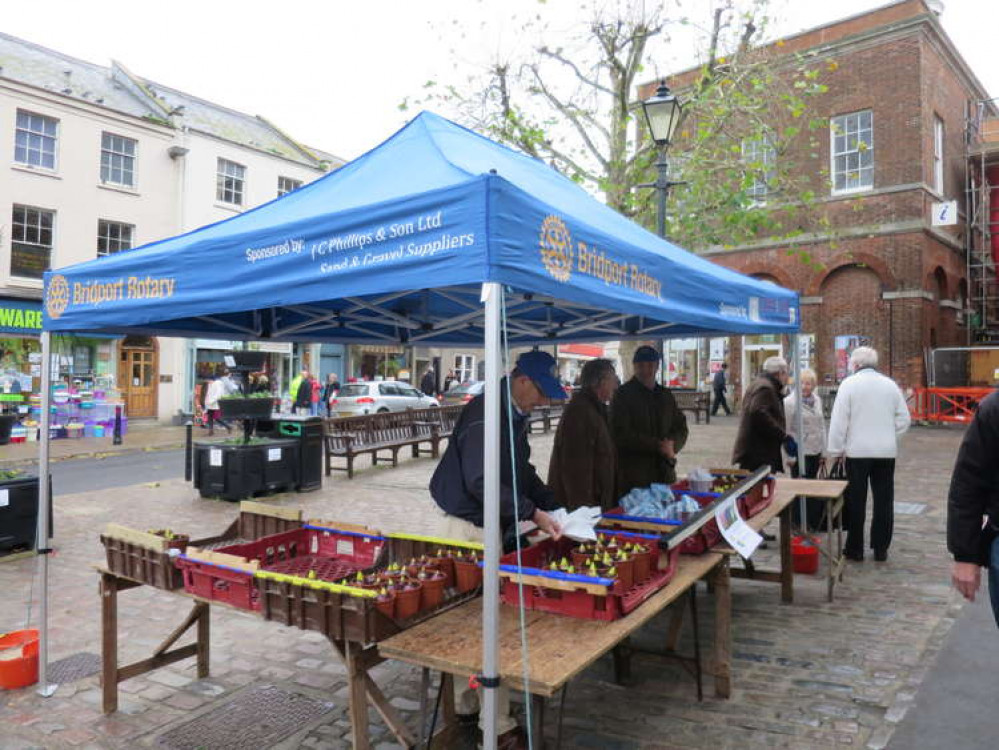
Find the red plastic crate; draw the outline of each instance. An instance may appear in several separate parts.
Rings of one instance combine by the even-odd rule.
[[[739,497],[738,502],[740,513],[744,519],[752,518],[770,505],[775,495],[776,479],[771,476],[758,483],[747,493]]]
[[[202,599],[221,602],[241,609],[252,610],[259,610],[259,597],[252,573],[217,563],[193,559],[184,554],[174,559],[175,564],[182,572],[184,587],[186,591]]]
[[[523,604],[526,609],[545,611],[582,619],[613,620],[621,618],[669,583],[676,571],[679,550],[670,550],[669,562],[664,570],[654,563],[656,569],[644,583],[636,585],[621,593],[616,585],[606,585],[606,594],[601,595],[582,590],[566,590],[525,583],[523,587]],[[546,560],[568,556],[573,544],[570,540],[548,540],[522,550],[521,563],[524,575],[536,575],[570,583],[577,578],[582,582],[595,582],[601,580],[583,576],[571,576],[543,570]],[[520,606],[520,587],[515,580],[504,578],[501,583],[501,598],[507,605]],[[501,557],[501,569],[516,573],[516,551]],[[633,536],[615,531],[613,536]]]

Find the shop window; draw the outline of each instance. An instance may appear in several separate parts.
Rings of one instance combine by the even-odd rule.
[[[837,193],[871,189],[873,185],[874,164],[873,119],[871,109],[859,112],[833,117],[830,126],[831,148],[831,169],[833,192]]]
[[[456,355],[454,362],[454,374],[459,384],[473,378],[473,374],[475,370],[475,357],[471,355]]]
[[[934,128],[933,132],[934,140],[933,163],[934,171],[933,175],[934,183],[934,188],[938,194],[942,194],[944,190],[943,159],[944,143],[944,122],[939,116],[934,115]]]
[[[25,206],[14,205],[12,213],[11,244],[11,275],[24,278],[41,279],[45,271],[50,268],[53,243],[54,212]]]
[[[298,189],[303,185],[303,182],[292,178],[279,176],[278,179],[278,186],[277,195],[279,197]]]
[[[105,220],[98,220],[97,256],[101,257],[113,254],[123,250],[131,249],[133,245],[134,225]]]
[[[102,134],[100,179],[103,184],[134,187],[135,183],[136,140],[106,132]]]
[[[15,146],[15,162],[23,165],[54,170],[56,165],[56,151],[58,119],[52,118],[18,109],[16,117]]]
[[[243,204],[243,199],[245,187],[245,167],[222,158],[217,159],[217,184],[216,199],[221,202],[238,206]]]

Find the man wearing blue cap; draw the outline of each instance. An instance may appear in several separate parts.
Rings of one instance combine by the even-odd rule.
[[[529,419],[532,410],[552,399],[565,399],[565,393],[558,381],[555,358],[545,352],[532,351],[521,355],[509,377],[501,382],[500,447],[500,518],[504,541],[515,541],[518,521],[531,520],[539,527],[557,539],[562,531],[547,512],[555,509],[554,494],[540,478],[530,460],[530,449],[528,441]],[[485,408],[483,394],[474,398],[465,406],[456,424],[446,450],[430,482],[430,492],[444,516],[438,530],[440,536],[461,541],[482,541],[484,520],[484,456]],[[500,750],[527,747],[524,733],[509,714],[509,691],[504,685],[498,689],[499,706],[497,720]],[[462,677],[455,677],[455,709],[462,725],[473,726],[478,715],[478,698]],[[511,461],[511,426],[514,454]],[[509,383],[510,402],[507,395],[507,379]],[[508,412],[508,405],[512,407],[512,416]]]
[[[618,499],[635,487],[646,487],[655,483],[669,484],[676,481],[675,467],[678,454],[685,444],[688,436],[688,428],[685,416],[681,412],[671,391],[655,381],[661,355],[655,348],[645,345],[637,349],[633,357],[634,377],[617,390],[611,408],[612,429],[618,453]]]

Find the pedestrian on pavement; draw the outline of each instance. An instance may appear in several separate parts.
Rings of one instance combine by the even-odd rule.
[[[529,415],[534,408],[554,398],[564,398],[556,376],[556,362],[547,352],[531,351],[520,356],[513,371],[501,382],[500,455],[500,521],[504,539],[515,540],[518,521],[530,520],[554,538],[559,539],[561,530],[548,513],[556,507],[552,491],[542,482],[530,460],[530,447],[528,441]],[[445,452],[432,477],[429,489],[441,512],[440,537],[464,541],[482,542],[484,519],[484,445],[485,395],[481,394],[471,400],[461,412]],[[500,748],[526,748],[526,737],[509,713],[509,689],[502,684],[497,690],[499,706],[497,720]],[[478,717],[479,703],[477,695],[463,676],[454,678],[455,708],[462,725],[473,729]]]
[[[434,368],[428,368],[421,379],[420,390],[426,395],[432,397],[436,395],[436,378]]]
[[[722,363],[720,368],[714,375],[712,384],[714,396],[714,400],[712,408],[711,415],[715,416],[720,406],[724,409],[726,416],[731,415],[731,411],[727,403],[726,396],[727,381],[726,377],[727,367],[727,363]]]
[[[948,503],[947,533],[948,549],[953,556],[952,581],[955,587],[967,599],[973,602],[980,585],[982,567],[989,567],[988,584],[991,604],[996,622],[999,627],[999,522],[999,409],[999,392],[993,392],[980,403],[974,418],[963,438],[952,475]]]
[[[205,396],[205,408],[208,424],[208,435],[213,437],[215,423],[225,428],[229,434],[232,430],[231,425],[222,419],[219,401],[226,394],[225,385],[223,378],[223,373],[217,373],[209,384]]]
[[[784,406],[786,422],[786,432],[794,440],[803,459],[798,456],[789,456],[790,472],[793,478],[801,477],[811,479],[816,478],[825,461],[824,454],[826,447],[826,428],[821,398],[815,391],[817,384],[816,373],[810,369],[805,369],[800,372],[802,403],[801,411],[803,435],[798,435],[798,408],[796,391],[792,391],[784,400]],[[816,530],[821,522],[825,506],[821,499],[809,498],[807,502],[807,530]],[[797,523],[800,523],[800,506],[796,502],[793,507],[793,514]]]
[[[870,543],[876,561],[886,561],[893,534],[894,473],[899,437],[910,427],[910,415],[903,395],[895,381],[877,371],[878,355],[872,347],[858,347],[850,355],[851,374],[840,385],[832,408],[828,444],[829,458],[845,459],[847,481],[845,522],[848,532],[844,554],[849,560],[862,561],[864,557],[864,529],[869,484],[873,497]]]
[[[562,413],[555,436],[549,465],[548,484],[553,490],[556,506],[571,510],[583,506],[597,506],[607,511],[617,505],[616,482],[616,448],[611,431],[607,406],[620,384],[612,362],[607,359],[593,359],[584,364],[580,378],[581,384]]]
[[[309,407],[311,416],[319,416],[320,412],[320,405],[322,398],[323,387],[319,382],[317,378],[310,378],[310,385],[311,389],[310,396],[310,403]]]
[[[327,413],[327,418],[332,417],[332,406],[338,394],[341,387],[338,377],[335,373],[329,373],[327,379],[322,395],[322,401],[325,405]]]
[[[677,456],[687,442],[688,428],[685,416],[681,412],[671,391],[656,382],[661,355],[654,347],[642,345],[633,354],[633,378],[617,389],[611,406],[611,424],[618,457],[617,498],[621,497],[637,486],[643,488],[655,483],[669,484],[675,482]]]
[[[445,378],[443,388],[443,392],[447,393],[456,382],[456,378],[453,370],[449,370]]]
[[[290,392],[291,397],[293,400],[293,410],[299,414],[308,414],[311,408],[312,386],[310,375],[308,370],[303,368],[300,375],[292,381]]]
[[[772,473],[784,471],[781,450],[782,445],[787,448],[789,454],[796,454],[796,445],[788,437],[784,409],[783,396],[788,380],[788,364],[782,357],[771,357],[764,361],[762,374],[749,386],[743,398],[742,412],[733,454],[733,462],[745,470],[754,471],[768,464]]]

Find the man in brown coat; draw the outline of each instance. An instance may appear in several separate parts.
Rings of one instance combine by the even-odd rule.
[[[782,357],[770,357],[764,363],[763,372],[748,388],[743,399],[742,414],[733,454],[733,462],[744,469],[752,471],[769,464],[773,472],[783,471],[781,447],[787,439],[784,408],[782,393],[788,382],[788,364]]]
[[[640,346],[633,356],[634,377],[617,390],[611,408],[612,430],[618,453],[618,471],[617,494],[618,499],[635,487],[647,487],[654,483],[673,483],[676,479],[675,467],[677,454],[684,446],[688,436],[687,422],[670,390],[657,383],[655,379],[661,356],[652,346]]]
[[[580,376],[580,386],[563,412],[556,433],[548,472],[548,487],[554,491],[555,505],[571,510],[584,506],[597,506],[607,510],[617,506],[616,481],[616,449],[611,435],[607,405],[620,383],[612,362],[606,359],[589,360],[583,367]]]

